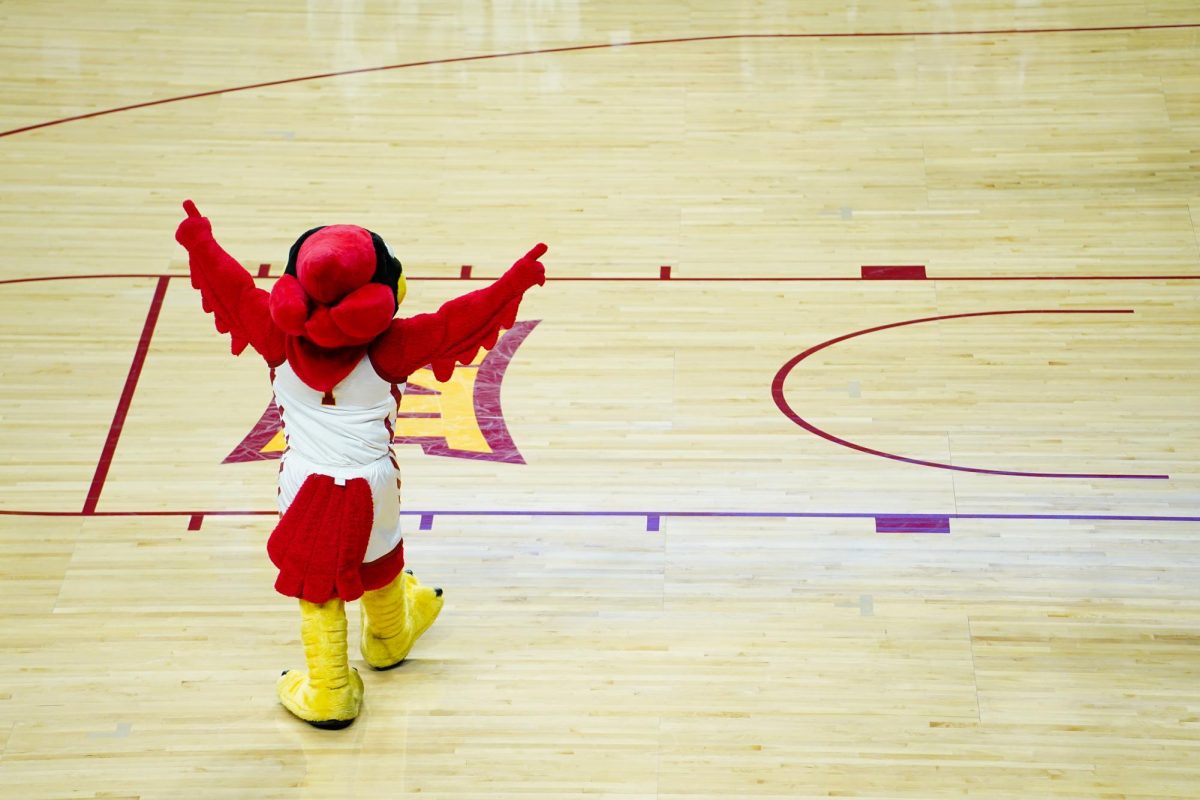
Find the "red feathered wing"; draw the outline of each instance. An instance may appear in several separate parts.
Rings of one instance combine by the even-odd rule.
[[[373,366],[380,375],[389,381],[402,382],[413,372],[428,364],[432,366],[436,379],[443,382],[450,379],[456,364],[471,364],[480,349],[492,349],[501,330],[513,326],[523,294],[534,285],[545,284],[544,266],[537,260],[548,248],[540,243],[490,286],[446,302],[437,312],[393,321],[389,329],[373,343],[369,351]]]
[[[285,335],[270,318],[269,293],[256,287],[248,271],[219,245],[213,237],[208,219],[201,216],[190,199],[183,204],[188,216],[180,225],[175,237],[188,251],[191,283],[200,293],[204,310],[213,314],[217,332],[230,334],[232,354],[239,355],[250,344],[272,367],[283,363],[285,355]]]

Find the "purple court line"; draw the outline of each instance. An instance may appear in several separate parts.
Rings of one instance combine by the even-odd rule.
[[[1151,480],[1168,480],[1168,475],[1150,474],[1052,473],[974,468],[906,457],[867,447],[834,435],[804,419],[788,404],[783,387],[788,376],[796,366],[813,354],[847,340],[889,329],[924,323],[983,317],[1034,314],[1058,315],[1063,314],[1133,314],[1132,309],[1038,309],[966,313],[923,318],[882,325],[833,338],[812,347],[789,360],[777,373],[772,383],[771,391],[774,401],[783,414],[800,427],[832,443],[867,454],[919,466],[979,474],[1042,478]]]
[[[128,414],[136,387],[147,356],[149,345],[157,323],[169,281],[165,278],[159,278],[122,392],[95,471],[83,508],[84,513],[94,512],[114,457],[117,444]]]
[[[1044,514],[988,514],[956,513],[940,514],[918,513],[838,512],[761,512],[717,511],[713,512],[665,511],[554,511],[505,510],[437,510],[433,511],[405,511],[400,513],[439,516],[459,516],[476,517],[480,516],[583,517],[675,518],[764,518],[875,519],[879,518],[900,519],[910,518],[924,520],[933,517],[948,519],[1013,520],[1038,521],[1135,521],[1158,522],[1200,522],[1200,516],[1136,515]]]
[[[437,516],[456,517],[612,518],[638,518],[647,520],[677,518],[790,519],[847,519],[928,520],[934,518],[951,520],[1080,521],[1115,522],[1200,522],[1200,516],[1112,514],[1025,514],[993,513],[925,513],[799,511],[774,512],[740,511],[674,511],[522,510],[401,510],[401,515],[418,517],[431,525]],[[187,517],[190,524],[207,517],[240,516],[278,516],[278,510],[156,511],[97,511],[89,512],[10,510],[0,509],[0,516],[55,517],[69,518],[86,517]]]
[[[789,283],[794,282],[832,282],[885,283],[876,279],[865,279],[860,276],[823,276],[801,277],[788,276],[696,277],[681,277],[676,274],[664,279],[660,273],[660,277],[591,277],[547,276],[547,282],[650,282],[654,283],[759,282]],[[927,281],[997,282],[1036,281],[1040,282],[1063,281],[1141,281],[1200,280],[1200,275],[1181,274],[1177,275],[1079,275],[985,276],[927,276]],[[188,274],[144,273],[124,274],[94,274],[33,277],[0,280],[0,285],[55,281],[107,279],[138,279],[145,278],[188,279]],[[498,276],[449,277],[437,276],[406,276],[407,281],[473,281],[488,282],[497,280]],[[276,280],[275,276],[252,275],[252,277]]]
[[[877,533],[950,534],[950,518],[944,516],[888,515],[875,517],[875,529]]]
[[[1200,28],[1200,23],[1175,23],[1171,24],[1051,28],[915,31],[845,32],[731,34],[671,38],[590,44],[445,58],[322,73],[243,85],[148,101],[61,118],[0,132],[0,138],[61,124],[166,104],[251,90],[324,79],[426,66],[508,58],[644,46],[739,40],[784,39],[836,39],[855,38],[866,39],[953,36],[959,37],[1078,33],[1128,32]]]

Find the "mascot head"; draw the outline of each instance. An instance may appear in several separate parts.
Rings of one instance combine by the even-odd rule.
[[[287,334],[304,337],[320,347],[335,348],[366,344],[386,330],[407,291],[401,265],[381,237],[361,227],[349,225],[334,225],[315,228],[303,233],[291,248],[285,273],[276,284],[270,296],[270,313],[275,323]]]

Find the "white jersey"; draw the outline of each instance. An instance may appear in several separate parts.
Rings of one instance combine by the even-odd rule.
[[[313,474],[328,475],[339,483],[356,478],[364,478],[370,485],[374,507],[374,519],[364,564],[389,554],[401,541],[399,518],[400,474],[392,447],[396,414],[404,386],[387,382],[376,373],[368,357],[364,356],[351,373],[326,394],[305,385],[286,362],[273,371],[273,389],[282,420],[286,446],[280,469],[278,502],[280,513],[285,513],[306,479]]]

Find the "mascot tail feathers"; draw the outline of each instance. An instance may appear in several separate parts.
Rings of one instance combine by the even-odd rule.
[[[346,601],[357,600],[365,592],[361,570],[373,523],[373,503],[369,485],[365,479],[357,478],[338,486],[332,477],[312,474],[306,480],[273,532],[267,546],[269,556],[280,572],[275,587],[280,594],[319,604],[336,597]]]

